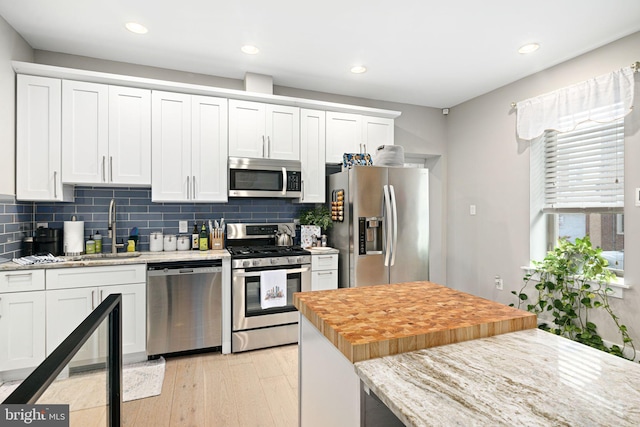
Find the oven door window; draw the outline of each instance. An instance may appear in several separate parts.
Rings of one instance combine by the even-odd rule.
[[[230,172],[230,188],[233,190],[242,190],[271,191],[281,191],[283,187],[283,175],[281,171],[255,170],[232,169]]]
[[[287,303],[285,306],[266,309],[262,309],[260,298],[260,276],[245,278],[246,301],[245,316],[248,317],[257,316],[294,311],[297,310],[293,304],[293,294],[296,292],[300,292],[302,277],[300,273],[287,274]]]

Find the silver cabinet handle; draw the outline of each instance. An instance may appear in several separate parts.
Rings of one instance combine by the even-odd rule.
[[[368,152],[367,151],[367,147],[366,144],[363,144],[364,148],[363,154],[364,153]]]
[[[190,176],[187,176],[187,197],[188,201],[190,199],[191,191]]]
[[[271,147],[270,138],[271,137],[267,136],[267,158],[270,158],[271,156]]]
[[[112,182],[113,182],[113,158],[114,157],[110,156],[109,163],[109,170],[110,168],[109,177],[110,175],[109,181]]]
[[[103,156],[102,163],[102,178],[103,182],[106,182],[106,163],[105,165],[106,160],[106,156]]]
[[[7,274],[5,277],[8,282],[11,277],[19,277],[28,276],[32,276],[32,273],[30,272],[28,273],[23,273]]]
[[[192,192],[193,196],[192,199],[195,200],[196,198],[196,177],[194,176],[192,176]]]
[[[1,312],[2,306],[2,299],[0,296],[0,319],[2,316],[2,310]]]
[[[103,293],[104,295],[104,290],[100,290],[100,302],[102,302],[104,298]]]
[[[54,199],[57,199],[57,171],[54,171]]]
[[[266,157],[265,150],[265,137],[263,134],[262,139],[262,149],[263,147],[262,154],[263,158]]]
[[[91,295],[91,307],[93,311],[95,308],[95,292],[96,291],[92,290]]]
[[[333,275],[333,271],[320,271],[322,272],[317,272],[318,275]]]

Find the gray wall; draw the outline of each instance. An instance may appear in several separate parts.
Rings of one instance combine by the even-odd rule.
[[[0,151],[3,156],[2,167],[0,167],[0,199],[12,199],[15,195],[15,75],[10,61],[16,60],[33,62],[34,58],[33,50],[24,40],[4,19],[0,16]]]
[[[448,157],[447,194],[448,204],[446,261],[448,286],[504,303],[516,302],[510,291],[521,288],[523,272],[520,267],[529,264],[529,149],[527,144],[518,143],[515,133],[516,116],[510,104],[606,73],[640,60],[640,32],[454,107],[448,117],[447,152]],[[636,94],[636,110],[625,119],[626,132],[625,141],[625,259],[625,282],[635,287],[625,293],[623,300],[615,300],[613,305],[635,339],[640,345],[640,295],[639,290],[640,270],[640,208],[633,205],[634,196],[633,189],[640,186],[640,169],[637,164],[640,157],[640,114],[639,109],[640,97]],[[618,342],[618,337],[613,332],[610,324],[602,331],[607,339]],[[504,291],[497,291],[494,286],[494,278],[498,274],[504,279]],[[477,215],[472,217],[469,213],[469,204],[477,205]],[[636,84],[640,84],[639,74],[636,74]]]

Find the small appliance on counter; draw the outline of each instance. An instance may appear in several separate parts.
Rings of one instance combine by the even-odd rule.
[[[49,253],[55,256],[63,255],[63,232],[61,229],[41,227],[36,229],[33,241],[34,253],[37,254],[47,254]],[[83,241],[81,236],[81,247],[80,251],[82,251],[82,247]]]

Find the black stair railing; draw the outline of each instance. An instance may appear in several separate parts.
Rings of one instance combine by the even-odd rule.
[[[107,297],[25,380],[1,403],[6,404],[34,404],[102,323],[108,316],[108,357],[107,364],[108,398],[108,426],[121,426],[122,378],[122,294],[112,294]]]

